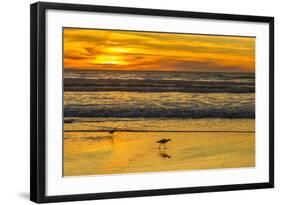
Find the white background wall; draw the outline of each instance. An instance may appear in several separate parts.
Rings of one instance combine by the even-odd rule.
[[[0,10],[0,110],[0,204],[31,204],[29,197],[29,4],[35,2],[28,0],[7,0],[1,1]],[[280,138],[281,132],[281,112],[280,108],[281,100],[281,95],[279,89],[281,85],[280,77],[281,78],[279,53],[281,48],[280,42],[281,28],[280,22],[281,18],[279,0],[170,0],[166,1],[162,0],[120,0],[116,1],[112,0],[86,0],[82,1],[74,0],[61,0],[61,2],[93,4],[166,9],[194,11],[257,15],[266,15],[275,17],[275,77],[276,81],[275,86],[275,104],[277,105],[275,109],[275,135],[276,189],[270,189],[197,194],[135,198],[77,202],[72,202],[67,204],[93,204],[108,205],[112,204],[119,205],[132,204],[136,205],[145,204],[214,204],[218,205],[223,204],[234,205],[241,204],[268,204],[272,205],[281,203],[281,180],[280,176],[281,166],[280,160],[281,148],[281,142]]]

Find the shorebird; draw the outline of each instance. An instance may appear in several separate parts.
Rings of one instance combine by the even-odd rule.
[[[113,129],[107,132],[110,134],[111,139],[111,143],[114,144],[114,135],[113,134],[115,133],[115,129]]]
[[[160,149],[161,145],[165,146],[163,147],[166,148],[165,145],[167,142],[172,141],[170,138],[168,139],[162,139],[156,142],[159,143],[159,147]]]
[[[114,129],[109,131],[108,132],[108,133],[113,134],[114,134],[115,130]]]

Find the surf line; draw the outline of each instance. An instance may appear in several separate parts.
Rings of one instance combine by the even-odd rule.
[[[203,133],[207,132],[216,133],[255,133],[255,131],[231,131],[233,130],[229,131],[213,130],[208,131],[194,130],[185,130],[187,131],[181,130],[128,130],[124,129],[120,130],[116,129],[115,132],[159,132],[176,133],[182,133],[186,132],[193,133]],[[64,130],[64,132],[108,132],[111,130]]]

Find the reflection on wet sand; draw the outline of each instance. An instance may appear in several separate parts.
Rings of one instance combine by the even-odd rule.
[[[86,175],[109,174],[148,172],[173,171],[184,170],[209,169],[251,167],[255,166],[255,132],[246,130],[254,130],[254,120],[229,120],[223,124],[235,129],[236,128],[243,131],[232,130],[231,132],[216,131],[190,132],[186,131],[180,132],[157,131],[149,132],[132,132],[115,129],[114,134],[107,131],[73,131],[64,133],[64,176]],[[159,148],[157,141],[171,138],[173,142]],[[222,126],[222,122],[218,120],[213,120],[208,122],[210,127],[215,127]],[[198,128],[203,129],[200,124],[202,120],[197,121]],[[194,125],[193,130],[195,127],[194,122],[188,121],[186,124]],[[83,125],[76,125],[79,130],[83,129]],[[87,129],[91,126],[87,123]],[[182,129],[188,129],[184,125]],[[224,126],[224,130],[229,128]],[[177,126],[172,125],[174,129]],[[127,121],[127,126],[130,126]]]
[[[165,159],[167,159],[168,157],[168,159],[172,158],[172,156],[168,154],[167,155],[166,149],[168,148],[159,148],[159,156]]]

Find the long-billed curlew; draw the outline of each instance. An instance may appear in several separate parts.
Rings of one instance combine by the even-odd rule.
[[[168,139],[162,139],[156,142],[159,143],[159,147],[160,149],[161,145],[165,146],[163,147],[166,148],[165,145],[167,142],[172,141],[170,138]]]

